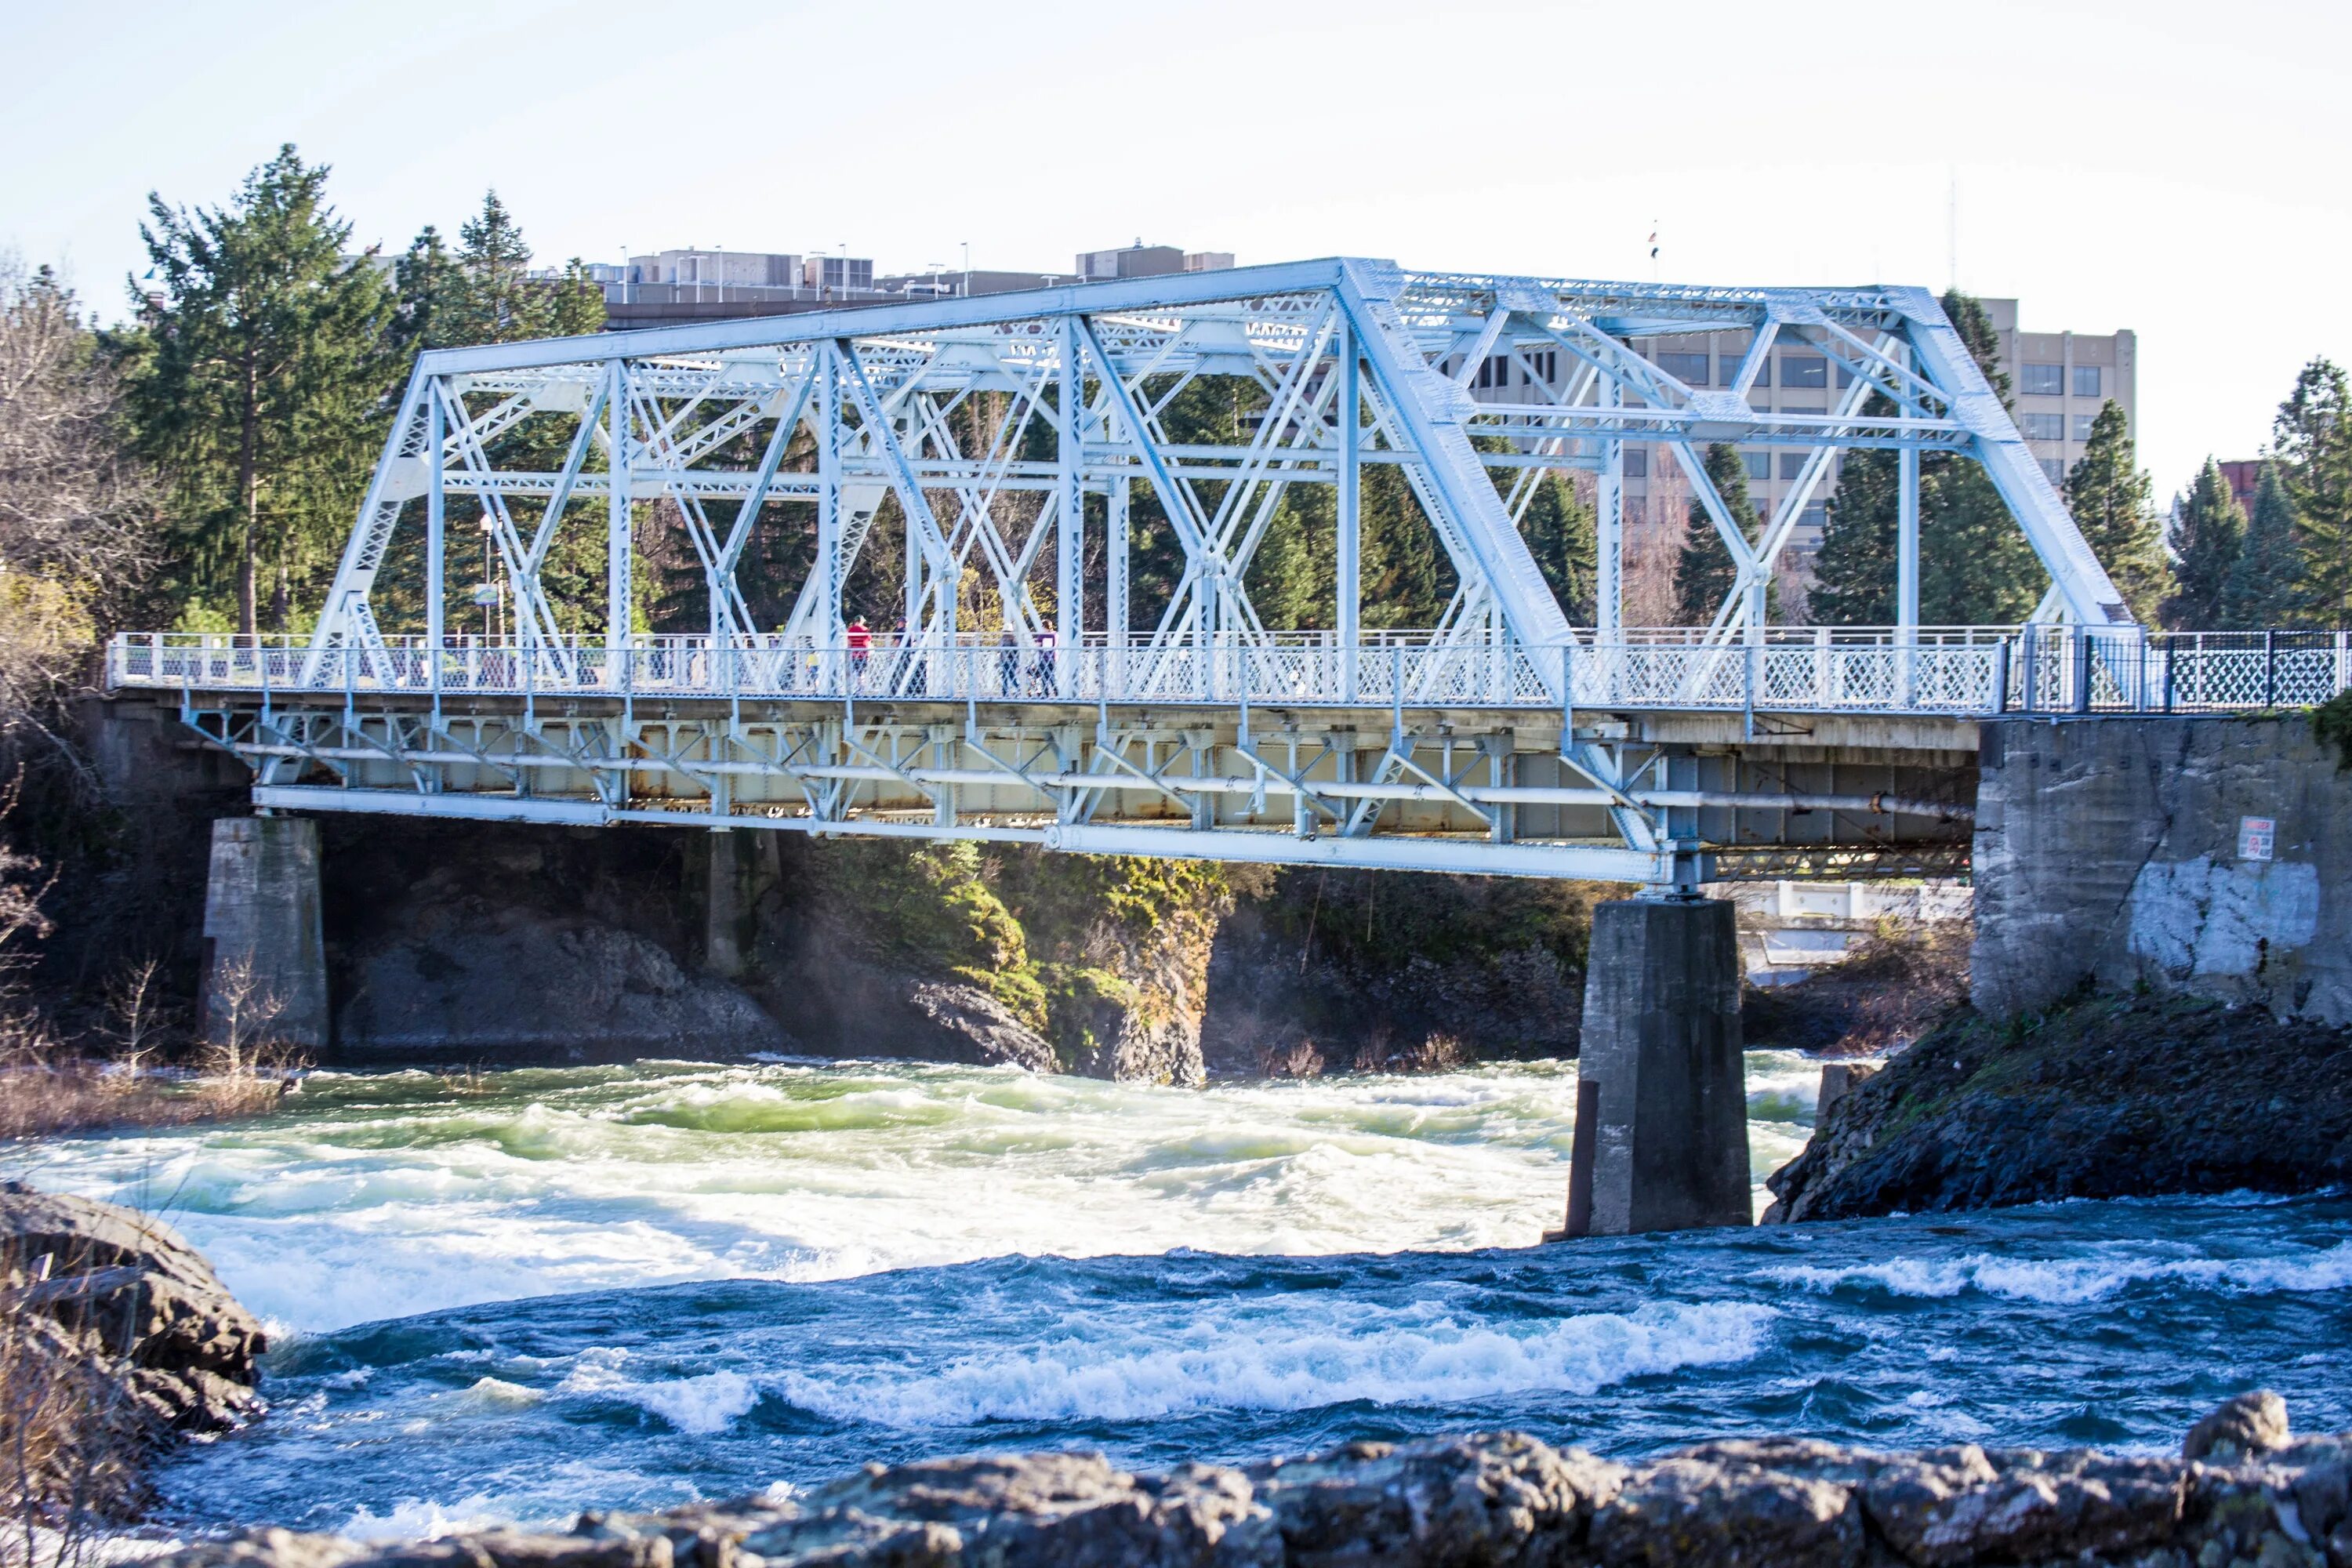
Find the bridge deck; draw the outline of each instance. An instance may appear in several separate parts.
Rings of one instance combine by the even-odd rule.
[[[114,684],[175,695],[184,721],[253,767],[260,806],[587,824],[637,822],[1024,842],[1080,851],[1672,882],[1754,877],[1958,874],[1967,865],[1977,718],[2001,713],[2228,712],[2321,699],[2352,683],[2352,654],[2343,635],[2171,638],[2039,627],[1894,634],[1818,630],[1710,647],[1666,632],[1609,646],[1439,647],[1402,636],[1343,649],[1326,637],[1151,655],[1092,640],[1066,649],[968,641],[947,647],[816,647],[777,638],[643,637],[625,645],[389,641],[380,649],[310,649],[281,641],[152,635],[120,637],[110,654]]]
[[[451,639],[436,653],[421,638],[387,638],[383,647],[314,649],[289,639],[202,634],[122,634],[110,648],[109,675],[114,686],[228,691],[514,696],[1097,703],[1197,708],[1390,706],[1408,710],[1765,711],[1983,717],[2016,712],[2226,712],[2320,702],[2352,686],[2352,643],[2346,633],[2155,635],[2051,626],[2022,628],[1776,628],[1758,641],[1706,644],[1702,631],[1665,628],[1617,640],[1547,646],[1436,644],[1419,633],[1345,647],[1309,633],[1244,645],[1144,648],[1090,638],[1067,647],[963,638],[948,645],[830,647],[782,637],[641,637],[625,644]]]

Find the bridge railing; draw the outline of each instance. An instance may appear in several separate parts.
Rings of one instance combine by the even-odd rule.
[[[391,637],[380,647],[313,648],[298,637],[127,632],[109,647],[108,678],[114,686],[269,693],[903,700],[1194,705],[1467,707],[1538,709],[1576,708],[1812,711],[1982,715],[2013,712],[2216,712],[2314,704],[2352,687],[2352,646],[2344,631],[2163,634],[2036,625],[2029,627],[1773,628],[1759,641],[1708,645],[1700,628],[1637,628],[1612,641],[1551,646],[1437,642],[1426,632],[1385,632],[1343,648],[1326,632],[1156,648],[1095,637],[1064,648],[968,636],[949,643],[824,646],[803,638],[646,636],[616,647],[589,638],[535,643],[454,637],[436,650],[416,637]]]

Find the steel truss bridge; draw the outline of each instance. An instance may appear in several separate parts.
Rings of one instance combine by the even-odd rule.
[[[2344,637],[2151,637],[2132,618],[1932,295],[1917,289],[1740,289],[1403,272],[1388,262],[1337,259],[425,353],[412,376],[314,635],[304,640],[127,633],[110,650],[111,681],[175,694],[185,722],[253,767],[257,805],[577,824],[642,822],[1032,842],[1066,850],[1579,877],[1684,888],[1717,876],[1920,872],[1965,863],[1976,719],[2005,712],[2210,711],[2321,699],[2352,682]],[[1838,631],[1769,625],[1768,587],[1798,520],[1844,449],[1898,454],[1897,624]],[[2051,578],[2034,624],[2016,628],[1917,625],[1919,457],[1948,451],[1981,464]],[[1622,624],[1626,446],[1664,448],[1723,540],[1735,579],[1708,626],[1651,631]],[[1437,626],[1411,633],[1366,629],[1360,594],[1364,478],[1382,467],[1401,476],[1456,583]],[[1335,585],[1324,632],[1268,626],[1245,584],[1278,507],[1299,486],[1330,490]],[[1519,531],[1539,477],[1589,472],[1599,519],[1595,626],[1572,627]],[[709,618],[690,633],[631,631],[643,537],[679,530],[699,566]],[[1703,447],[1718,441],[1800,452],[1801,476],[1751,541],[1706,473]],[[1805,344],[1839,366],[1843,385],[1825,413],[1757,410],[1747,394],[1775,343]],[[814,542],[781,627],[760,629],[739,571],[762,521]],[[1729,331],[1749,344],[1731,386],[1691,388],[1643,353],[1646,339]],[[449,611],[448,564],[479,531],[512,635],[473,637]],[[903,626],[878,638],[851,633],[843,603],[880,526],[899,535],[888,563]],[[1202,384],[1230,393],[1244,438],[1210,445],[1171,435],[1171,405]],[[1172,534],[1181,574],[1139,624],[1131,578],[1139,526]],[[557,543],[600,533],[601,603],[564,602],[547,571]]]

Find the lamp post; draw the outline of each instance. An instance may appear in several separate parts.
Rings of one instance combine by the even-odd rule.
[[[492,542],[495,525],[491,519],[485,515],[478,523],[483,551],[481,589],[476,595],[477,602],[481,605],[484,618],[484,639],[486,646],[493,642],[492,614],[494,604],[499,609],[501,634],[503,616],[502,593],[499,590],[492,574]]]

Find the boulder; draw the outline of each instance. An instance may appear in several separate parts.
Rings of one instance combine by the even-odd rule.
[[[2183,1440],[2182,1454],[2185,1458],[2252,1457],[2286,1447],[2290,1439],[2286,1405],[2282,1397],[2269,1390],[2261,1390],[2235,1396],[2196,1424]]]
[[[1622,1468],[1575,1449],[1559,1452],[1525,1435],[1505,1432],[1407,1443],[1356,1443],[1311,1458],[1253,1467],[1249,1473],[1275,1521],[1289,1563],[1316,1565],[1364,1562],[1406,1565],[1464,1563],[1538,1565],[1561,1561],[1583,1543],[1595,1510],[1615,1499],[1625,1479]]]
[[[954,982],[913,979],[906,988],[907,1007],[929,1026],[929,1038],[919,1038],[911,1054],[935,1059],[966,1061],[987,1066],[1009,1065],[1037,1072],[1054,1072],[1058,1068],[1052,1045],[1020,1021],[1003,1003],[978,986]],[[895,1043],[908,1044],[904,1034],[895,1037]]]
[[[205,1258],[166,1226],[135,1210],[68,1194],[41,1194],[12,1182],[0,1190],[0,1275],[14,1283],[13,1307],[55,1323],[93,1363],[106,1369],[128,1398],[163,1428],[209,1433],[231,1427],[257,1408],[255,1361],[268,1347],[262,1326],[227,1291]]]

